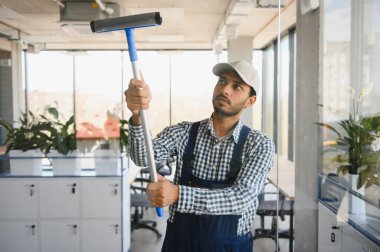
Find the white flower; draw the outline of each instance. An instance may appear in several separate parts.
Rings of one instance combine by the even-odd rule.
[[[363,87],[359,95],[359,100],[360,102],[361,98],[367,95],[371,92],[373,86],[373,82],[371,82],[367,84],[363,86]]]
[[[380,151],[380,134],[379,132],[373,141],[372,141],[371,145],[371,149],[375,152],[376,152]]]

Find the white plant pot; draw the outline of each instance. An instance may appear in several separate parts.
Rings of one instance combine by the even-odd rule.
[[[10,173],[13,175],[41,175],[42,171],[42,163],[43,153],[39,150],[30,150],[23,152],[20,150],[10,150],[9,154],[10,160]]]
[[[115,151],[109,149],[107,150],[96,150],[94,151],[95,157],[95,167],[96,175],[120,175],[121,173],[121,157],[119,154],[115,153]]]
[[[355,217],[355,219],[357,219],[365,223],[365,218],[366,212],[365,201],[354,195],[350,195],[350,211]],[[352,190],[358,193],[364,197],[364,186],[363,186],[359,189],[356,188],[357,182],[359,175],[357,174],[350,174],[349,180],[350,178],[351,186]]]
[[[79,161],[77,157],[80,155],[78,151],[69,152],[67,155],[59,154],[57,150],[52,150],[49,154],[50,159],[51,157],[53,174],[56,175],[60,176],[69,175],[80,175],[81,173],[81,169]]]

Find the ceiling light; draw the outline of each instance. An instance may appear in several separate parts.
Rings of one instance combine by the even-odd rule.
[[[25,19],[25,17],[13,11],[2,5],[0,5],[0,19]]]

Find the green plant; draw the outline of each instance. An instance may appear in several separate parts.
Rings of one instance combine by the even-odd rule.
[[[7,149],[6,150],[6,154],[11,150],[20,150],[24,152],[28,150],[39,149],[45,154],[49,151],[51,143],[50,142],[50,134],[51,124],[49,121],[41,120],[37,117],[30,111],[27,113],[23,113],[19,120],[19,127],[15,127],[10,123],[3,119],[0,119],[0,127],[6,129],[6,136],[4,142],[0,145],[5,145]]]
[[[58,111],[56,107],[47,106],[45,110],[46,110],[46,115],[40,115],[46,122],[50,122],[50,126],[49,130],[50,134],[50,138],[49,140],[51,144],[50,148],[58,151],[58,153],[65,155],[77,149],[77,143],[75,131],[75,119],[74,115],[69,118],[66,122],[61,122],[60,116]]]
[[[128,121],[123,119],[120,119],[120,137],[119,142],[120,140],[120,148],[121,152],[129,150],[128,149],[128,136],[129,132],[128,125]]]
[[[318,125],[326,128],[333,132],[336,135],[335,144],[332,149],[340,153],[333,158],[333,161],[340,163],[337,169],[337,174],[341,173],[346,174],[358,174],[359,178],[356,185],[357,189],[361,188],[363,186],[368,187],[374,184],[380,185],[380,116],[378,115],[367,116],[363,117],[359,115],[360,102],[363,95],[361,93],[358,100],[353,102],[353,113],[349,113],[349,117],[348,119],[337,122],[337,127],[327,123],[317,123]]]

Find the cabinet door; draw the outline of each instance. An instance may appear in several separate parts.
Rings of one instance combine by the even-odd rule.
[[[353,227],[349,226],[345,226],[343,227],[342,228],[342,251],[347,252],[375,252],[376,250],[375,246],[367,239],[353,228]]]
[[[37,185],[36,180],[14,179],[0,179],[0,218],[8,219],[13,218],[25,218],[32,219],[37,218]]]
[[[66,179],[51,178],[47,179],[40,180],[40,218],[76,218],[80,216],[80,187],[79,180],[73,179]]]
[[[44,252],[80,252],[80,226],[78,220],[46,220],[41,222],[41,251]]]
[[[319,202],[318,225],[318,251],[325,252],[334,252],[341,251],[341,232],[340,228],[337,223],[337,219],[336,214],[320,203]]]
[[[87,218],[121,218],[121,182],[120,178],[109,179],[95,178],[92,179],[86,179],[82,181],[82,204],[83,213],[82,217]]]
[[[9,252],[21,252],[19,251],[38,252],[38,231],[37,222],[33,221],[16,221],[8,222],[10,221],[0,222],[0,251]]]
[[[121,252],[121,229],[120,222],[117,218],[116,220],[88,220],[82,221],[82,244],[83,252],[105,252],[103,251],[112,252]]]

